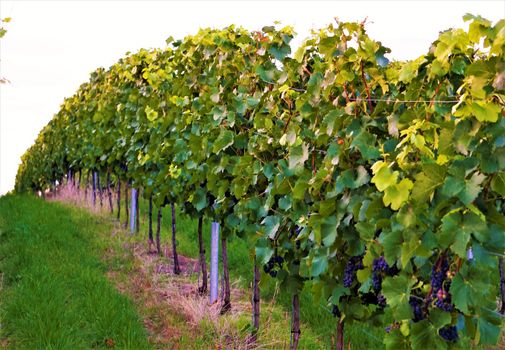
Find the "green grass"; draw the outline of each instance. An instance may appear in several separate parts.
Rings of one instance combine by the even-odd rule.
[[[313,300],[310,290],[303,290],[300,297],[300,309],[302,325],[300,343],[300,349],[321,349],[322,344],[326,349],[331,347],[332,337],[336,337],[336,330],[337,320],[331,315],[331,311],[326,306]],[[252,280],[253,267],[251,257],[251,250],[252,244],[246,240],[233,236],[228,240],[228,255],[231,281],[239,281],[239,285],[244,289],[248,289]],[[382,342],[384,327],[374,327],[364,324],[355,323],[346,325],[345,334],[346,344],[349,339],[353,349],[362,349],[377,350],[385,348]],[[179,253],[192,258],[198,258],[197,220],[177,212],[176,218],[177,228],[177,248]],[[163,216],[161,236],[162,240],[165,244],[170,244],[171,234],[171,214],[170,205],[163,209]],[[261,288],[261,297],[268,302],[274,294],[276,280],[262,273]],[[147,224],[148,202],[144,200],[140,200],[141,219],[139,240],[147,240]],[[291,296],[281,291],[277,296],[277,303],[281,305],[284,310],[290,312],[291,308]],[[210,249],[210,221],[204,220],[203,230],[208,262]],[[155,218],[153,214],[153,230],[155,227]],[[289,330],[283,336],[289,337]]]
[[[143,326],[132,303],[115,289],[104,275],[108,268],[99,260],[102,250],[96,241],[101,231],[109,232],[113,227],[82,210],[72,209],[56,203],[48,203],[31,196],[6,196],[0,198],[0,271],[3,277],[0,315],[0,340],[9,349],[104,349],[113,342],[118,349],[150,349]]]

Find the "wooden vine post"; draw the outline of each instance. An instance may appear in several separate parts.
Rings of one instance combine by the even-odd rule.
[[[173,270],[174,274],[178,275],[181,272],[178,257],[177,251],[176,232],[176,215],[175,206],[173,202],[171,204],[171,212],[172,242],[172,251],[174,266]]]
[[[204,295],[207,291],[208,287],[207,286],[207,278],[208,280],[207,272],[207,268],[205,250],[203,239],[203,216],[199,216],[198,221],[198,232],[199,252],[199,256],[200,270],[202,274],[202,283],[199,287],[199,294]]]

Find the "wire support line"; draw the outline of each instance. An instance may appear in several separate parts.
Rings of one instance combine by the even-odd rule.
[[[434,100],[436,99],[428,100],[406,100],[392,99],[370,98],[349,98],[350,101],[358,101],[360,102],[365,101],[378,102],[399,103],[431,103],[450,104],[454,104],[460,102],[459,100]]]
[[[454,104],[460,102],[459,99],[447,100],[437,100],[433,99],[429,100],[402,100],[389,98],[385,99],[386,98],[379,98],[371,97],[369,98],[365,97],[361,98],[349,98],[348,101],[360,101],[358,102],[364,101],[377,102],[400,103],[429,103],[450,104]],[[308,91],[301,88],[290,87],[290,90],[304,93]],[[447,96],[450,97],[458,98],[458,96]]]

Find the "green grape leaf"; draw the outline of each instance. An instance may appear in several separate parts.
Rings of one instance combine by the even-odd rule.
[[[428,164],[423,167],[423,172],[419,173],[415,176],[415,185],[412,191],[412,199],[417,203],[423,203],[429,200],[433,194],[436,189],[444,183],[445,173],[445,168],[436,164]]]
[[[289,169],[294,170],[303,166],[305,162],[308,158],[309,156],[308,147],[305,143],[300,145],[291,147],[288,160],[289,162]]]
[[[234,141],[234,134],[232,131],[228,130],[221,130],[216,140],[214,141],[213,150],[214,153],[219,153],[232,145]]]
[[[473,113],[479,122],[496,122],[498,119],[502,111],[502,107],[500,105],[492,103],[478,101],[474,101],[471,106]]]
[[[421,246],[421,240],[417,239],[413,237],[409,240],[404,242],[401,246],[401,261],[402,267],[406,267],[411,258],[413,257],[416,252],[418,247]]]
[[[394,329],[385,335],[384,340],[385,349],[388,350],[407,350],[411,349],[410,344],[408,340],[408,338],[404,337],[398,329]]]
[[[258,240],[258,241],[255,248],[256,258],[260,265],[264,265],[268,263],[269,259],[270,260],[274,253],[274,249],[272,249],[268,242],[263,238],[262,238]]]
[[[275,239],[276,234],[280,226],[280,218],[281,217],[273,215],[275,216],[268,216],[263,219],[262,223],[265,227],[265,231],[269,238],[271,239]]]
[[[450,323],[451,323],[452,318],[451,313],[442,310],[437,308],[433,308],[432,310],[431,308],[429,315],[429,319],[430,321],[437,330]]]
[[[293,199],[292,201],[292,196],[291,194],[287,194],[279,199],[279,208],[286,211],[290,209],[292,205]]]
[[[469,204],[475,200],[482,189],[481,184],[486,177],[482,173],[475,172],[469,180],[465,181],[465,188],[460,192],[458,196],[461,201],[465,204]]]
[[[450,197],[456,196],[457,195],[462,191],[465,189],[465,184],[466,186],[464,179],[457,178],[452,176],[448,176],[445,180],[444,184],[441,191],[443,195]]]
[[[395,231],[391,232],[383,231],[379,237],[382,245],[384,249],[384,256],[388,264],[393,264],[400,255],[398,248],[402,244],[403,240],[402,233],[399,231]]]
[[[450,288],[450,292],[452,297],[452,301],[456,307],[458,309],[464,313],[468,315],[469,309],[469,304],[473,304],[473,296],[471,282],[464,280],[460,274],[457,274],[453,279]]]
[[[363,130],[352,140],[351,146],[357,147],[360,152],[365,160],[370,160],[377,159],[380,155],[380,151],[375,147],[376,141],[376,136],[372,134],[365,130]]]
[[[320,255],[313,258],[311,264],[311,275],[312,277],[316,277],[320,275],[326,271],[328,267],[328,261],[327,256],[323,255]]]
[[[332,216],[327,216],[322,219],[320,225],[321,235],[323,242],[324,246],[328,247],[329,246],[330,246],[334,243],[337,236],[337,228],[338,224],[336,215],[330,215]]]
[[[148,106],[146,106],[145,111],[147,119],[152,122],[156,120],[158,117],[158,112],[157,112]]]
[[[386,277],[383,282],[382,286],[382,290],[383,294],[386,298],[389,306],[390,306],[394,309],[400,307],[405,308],[405,306],[408,306],[408,312],[405,313],[405,316],[410,317],[411,313],[411,309],[408,303],[409,302],[410,294],[411,287],[415,284],[415,279],[414,279],[402,274],[397,276],[391,277]]]
[[[447,343],[438,335],[438,331],[436,327],[426,320],[423,320],[413,324],[411,330],[411,335],[412,349],[415,350],[443,350],[447,349]]]
[[[500,195],[505,197],[505,173],[499,173],[494,175],[491,181],[491,188],[492,190]]]
[[[192,203],[197,211],[201,211],[203,209],[208,205],[207,198],[207,197],[204,190],[202,189],[197,189],[194,194]]]
[[[398,210],[402,204],[408,201],[411,189],[413,188],[413,184],[411,180],[407,179],[402,179],[399,184],[397,184],[390,186],[385,189],[385,193],[383,199],[384,204],[388,206],[390,205],[393,210]]]
[[[299,179],[295,184],[292,194],[293,194],[293,198],[296,199],[300,200],[304,199],[305,191],[307,190],[308,186],[308,185],[307,181],[303,179]]]
[[[482,308],[482,315],[478,319],[477,323],[478,335],[478,342],[481,344],[491,344],[493,345],[497,343],[499,339],[501,330],[501,315],[497,314],[494,310],[486,309]]]
[[[274,44],[269,48],[268,52],[272,54],[277,60],[282,61],[291,51],[290,46],[288,45],[282,45]]]
[[[399,75],[398,80],[401,82],[408,83],[410,82],[417,76],[418,72],[417,70],[419,66],[419,62],[415,61],[410,61],[408,62],[403,64],[403,65],[399,73]]]
[[[399,175],[398,171],[392,172],[386,163],[382,163],[377,171],[374,170],[375,175],[372,178],[371,182],[375,184],[378,190],[382,192],[387,188],[391,186],[396,184],[397,179]],[[379,164],[379,162],[375,164]]]

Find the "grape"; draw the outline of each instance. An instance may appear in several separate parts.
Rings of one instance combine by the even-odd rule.
[[[445,279],[447,276],[447,272],[449,268],[449,263],[444,257],[439,264],[435,264],[432,269],[431,280],[431,284],[434,291],[439,291],[437,290],[442,289],[443,283]]]
[[[399,271],[395,264],[390,267],[383,256],[378,257],[380,258],[374,259],[372,266],[372,287],[377,293],[381,291],[382,283],[382,273],[384,273],[391,276],[396,275]]]
[[[274,259],[276,264],[277,264],[279,268],[282,268],[284,261],[283,257],[279,256],[276,256]]]
[[[383,309],[384,308],[387,306],[387,302],[385,297],[383,296],[385,295],[379,294],[377,298],[378,300],[378,306]]]
[[[377,292],[380,292],[382,283],[382,279],[381,275],[375,272],[373,272],[372,275],[372,285],[373,289]]]
[[[383,256],[381,256],[377,259],[374,259],[372,266],[372,271],[375,272],[385,272],[389,270],[389,266]]]
[[[441,258],[443,259],[433,266],[432,271],[431,277],[432,293],[432,297],[435,298],[435,306],[438,308],[448,312],[452,311],[454,308],[451,301],[451,296],[449,293],[450,285],[450,281],[446,281],[448,275],[449,269],[449,264],[446,258]]]
[[[456,326],[445,326],[439,330],[439,335],[445,340],[451,342],[455,342],[458,338],[458,334]]]
[[[434,292],[435,297],[436,295],[435,306],[445,311],[451,312],[454,308],[452,304],[451,297],[450,293],[449,295],[450,282],[444,285],[444,289],[439,289],[435,294]]]
[[[450,312],[453,311],[453,306],[452,304],[445,301],[441,299],[437,299],[435,302],[435,306],[443,310],[444,311]]]
[[[364,268],[362,261],[364,256],[360,255],[362,256],[353,256],[348,260],[344,273],[343,283],[344,287],[350,287],[354,281],[356,273],[356,271]]]
[[[277,273],[275,269],[275,265],[277,264],[279,268],[282,268],[283,262],[284,264],[284,260],[282,257],[278,256],[274,256],[270,258],[270,260],[263,267],[265,273],[270,274],[271,277],[276,277]]]
[[[337,305],[333,305],[332,314],[335,317],[339,317],[339,318],[341,317],[341,313]]]
[[[410,297],[409,302],[413,310],[414,316],[413,320],[414,322],[418,322],[424,319],[425,315],[423,311],[424,301],[421,299],[414,297]]]
[[[393,276],[397,275],[400,271],[396,265],[396,262],[393,266],[389,267],[387,271],[386,270],[387,275],[392,276]]]
[[[377,305],[378,303],[378,299],[376,294],[372,292],[367,292],[369,293],[364,293],[360,294],[360,298],[362,302],[363,305],[368,305],[372,304],[373,305]]]

